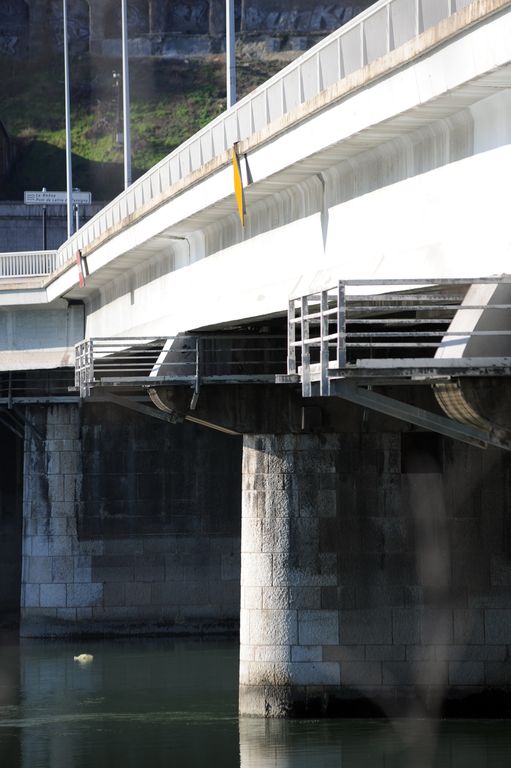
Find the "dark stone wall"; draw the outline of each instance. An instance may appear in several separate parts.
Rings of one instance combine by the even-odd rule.
[[[82,464],[83,472],[82,493],[78,516],[78,535],[83,538],[102,537],[106,538],[145,535],[240,535],[240,486],[241,447],[239,439],[189,424],[170,426],[166,423],[114,406],[110,407],[89,405],[83,408],[82,433]]]
[[[22,621],[22,636],[154,633],[212,633],[237,631],[239,616],[240,488],[241,440],[204,429],[181,425],[173,426],[116,406],[58,406],[29,409],[25,450]]]
[[[19,619],[21,573],[22,515],[22,440],[0,423],[0,627],[4,621],[11,622]]]
[[[183,55],[206,54],[222,50],[225,31],[225,0],[128,0],[128,25],[131,42],[131,55]],[[372,3],[368,0],[338,0],[332,3],[306,0],[281,0],[277,3],[266,0],[235,0],[236,27],[241,39],[259,38],[268,42],[272,50],[283,48],[306,47],[347,21]],[[49,52],[62,50],[62,0],[4,0],[0,8],[0,55],[18,57],[37,58]],[[68,9],[69,36],[71,52],[76,55],[90,50],[93,54],[118,56],[120,52],[118,44],[121,26],[121,4],[116,0],[69,0]]]

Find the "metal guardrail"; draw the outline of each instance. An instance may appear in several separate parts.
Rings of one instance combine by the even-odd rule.
[[[0,279],[5,278],[36,277],[48,275],[55,271],[57,267],[57,251],[29,251],[25,252],[16,252],[0,253]]]
[[[473,304],[463,300],[472,285],[511,283],[511,278],[505,276],[473,279],[448,279],[354,280],[340,281],[336,287],[290,300],[288,314],[288,375],[300,376],[304,396],[310,396],[312,381],[320,381],[320,394],[328,394],[330,377],[351,375],[368,376],[371,370],[380,375],[407,375],[439,369],[447,374],[451,368],[467,375],[483,367],[486,375],[499,365],[509,368],[511,359],[492,356],[473,358],[434,358],[439,347],[449,339],[461,342],[477,337],[493,338],[511,336],[511,328],[481,330],[465,329],[448,330],[456,313],[484,310],[511,312],[511,303]],[[380,290],[371,294],[370,286]],[[354,293],[356,288],[369,291]]]
[[[89,396],[95,387],[139,389],[164,384],[188,384],[197,390],[201,383],[274,381],[276,375],[285,373],[286,363],[287,341],[285,336],[269,335],[239,335],[182,335],[171,337],[92,338],[81,342],[75,346],[75,386],[83,397]]]
[[[331,85],[410,40],[471,3],[473,0],[381,0],[334,32],[211,122],[163,159],[97,214],[58,250],[58,267],[74,258],[77,251],[86,248],[107,231],[140,208],[157,199],[175,184],[231,148],[235,142],[248,138],[316,96]]]

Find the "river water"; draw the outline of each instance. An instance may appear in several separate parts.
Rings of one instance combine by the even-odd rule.
[[[409,721],[347,720],[267,721],[256,718],[237,718],[237,684],[238,644],[233,640],[153,639],[82,642],[78,643],[30,641],[0,646],[0,768],[128,768],[135,766],[190,768],[217,766],[224,768],[428,768],[508,768],[511,764],[511,721]],[[93,662],[82,666],[72,658],[83,651],[94,655]]]

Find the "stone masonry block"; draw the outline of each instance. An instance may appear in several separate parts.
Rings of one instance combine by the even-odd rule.
[[[48,493],[51,503],[56,502],[65,502],[74,500],[74,497],[66,497],[65,492],[64,476],[60,474],[48,476]]]
[[[105,607],[118,606],[126,606],[125,591],[125,585],[121,583],[116,583],[110,584],[108,583],[103,585],[103,602]]]
[[[240,648],[247,647],[255,647],[251,645],[250,636],[250,618],[251,610],[243,608],[243,605],[240,610]]]
[[[392,608],[392,638],[394,643],[403,644],[421,644],[421,610],[413,607],[407,608]]]
[[[58,516],[53,517],[53,513],[49,521],[49,532],[51,536],[66,536],[68,533],[68,520],[66,517]]]
[[[471,609],[453,609],[453,620],[454,642],[458,644],[479,644],[484,643],[485,636],[484,617],[484,609],[475,607]]]
[[[289,602],[289,589],[286,587],[264,587],[262,590],[262,608],[267,609],[286,609],[290,607]]]
[[[289,587],[289,607],[297,609],[321,609],[321,587]]]
[[[27,571],[26,578],[28,583],[50,583],[52,579],[52,560],[48,557],[31,557],[27,559]]]
[[[54,607],[59,608],[66,607],[66,584],[40,584],[40,603],[41,607]]]
[[[263,551],[263,534],[262,530],[263,526],[263,522],[261,518],[251,517],[247,517],[243,516],[242,527],[241,546],[243,554],[248,553],[259,553]]]
[[[363,661],[365,657],[366,646],[362,645],[324,645],[322,651],[323,655],[322,657],[324,661],[335,661],[342,662]]]
[[[398,662],[386,662],[382,664],[383,674],[383,684],[395,686],[405,685],[436,686],[446,687],[448,683],[448,668],[446,662],[438,661],[422,661],[420,662],[404,661]]]
[[[162,585],[155,584],[149,585],[151,589],[151,603],[164,605],[169,604],[184,606],[207,605],[209,602],[209,592],[208,585],[203,582],[184,582],[179,584],[166,583]]]
[[[52,562],[52,581],[55,583],[61,582],[62,583],[71,583],[74,579],[74,558],[65,556],[56,556],[51,558]]]
[[[494,662],[485,662],[485,683],[493,687],[503,688],[511,683],[511,661],[505,660],[506,661]]]
[[[57,501],[53,500],[51,506],[51,520],[52,522],[58,518],[74,518],[75,504],[73,500],[69,501]]]
[[[99,583],[87,583],[83,584],[78,583],[67,585],[67,607],[88,607],[102,604],[103,596],[103,585]]]
[[[433,645],[410,645],[406,647],[406,660],[417,661],[432,661],[438,658],[440,660],[445,660],[447,656],[437,655],[437,646]]]
[[[460,661],[504,661],[507,657],[507,645],[491,645],[483,644],[477,645],[473,644],[471,645],[445,645],[435,646],[437,660]]]
[[[166,555],[165,556],[165,581],[170,582],[182,582],[184,579],[184,565],[178,558],[176,554]]]
[[[335,489],[323,488],[317,493],[317,514],[322,518],[334,518],[337,514],[337,493]]]
[[[292,535],[290,529],[290,522],[288,517],[278,517],[276,518],[266,518],[262,521],[261,540],[261,550],[264,552],[289,552],[292,547]]]
[[[104,548],[104,540],[89,540],[81,541],[76,541],[73,548],[74,554],[79,555],[86,555],[95,556],[103,554]]]
[[[136,563],[134,570],[134,578],[136,582],[147,582],[162,581],[165,576],[165,569],[164,562],[163,559],[161,565],[147,564],[147,565]]]
[[[263,607],[262,602],[262,595],[263,587],[242,587],[241,591],[241,595],[242,607],[248,609],[260,609]]]
[[[323,661],[322,645],[298,645],[291,647],[291,661],[298,662],[318,662]]]
[[[337,582],[336,559],[335,554],[319,554],[313,549],[304,548],[295,554],[279,553],[273,554],[273,586],[311,587],[335,586]]]
[[[370,685],[374,685],[378,686],[382,684],[382,663],[375,661],[346,661],[341,664],[341,677],[343,685],[355,687]]]
[[[248,553],[242,552],[241,563],[241,582],[242,586],[270,586],[272,583],[272,555],[265,553]]]
[[[140,554],[145,553],[149,554],[160,553],[167,555],[173,555],[176,551],[176,538],[165,536],[160,537],[144,537],[143,539],[115,540],[109,543],[105,542],[105,554],[128,554],[125,548],[121,550],[121,545],[129,544],[137,546],[137,551],[133,554]]]
[[[48,536],[40,535],[42,536],[31,536],[31,554],[34,556],[48,556],[49,552],[49,543]]]
[[[245,644],[241,644],[240,647],[239,654],[240,662],[253,661],[255,656],[255,648],[251,646]]]
[[[292,662],[288,665],[288,672],[290,681],[297,685],[305,685],[309,686],[316,685],[340,685],[340,667],[338,663],[334,662]]]
[[[264,516],[272,521],[275,518],[289,518],[293,513],[293,507],[297,498],[295,490],[279,488],[280,489],[272,489],[271,493],[265,494]]]
[[[498,644],[511,643],[511,609],[487,609],[485,612],[485,632],[486,642],[492,644]]]
[[[67,474],[63,476],[64,482],[64,493],[65,495],[64,500],[71,501],[79,500],[81,498],[82,480],[81,474]]]
[[[266,507],[266,494],[264,491],[248,490],[243,490],[242,497],[242,516],[244,521],[247,518],[264,518]]]
[[[449,683],[452,685],[480,685],[484,684],[485,678],[485,666],[483,662],[465,661],[467,662],[449,662],[448,668],[449,672]]]
[[[274,662],[287,662],[291,660],[291,650],[289,645],[274,645],[268,646],[262,645],[264,646],[255,646],[253,649],[253,661]]]
[[[40,585],[27,583],[24,587],[24,607],[38,607],[40,604]]]
[[[392,615],[390,609],[359,609],[357,610],[345,610],[341,612],[339,617],[340,627],[340,640],[343,645],[360,644],[389,645],[394,642],[392,635]]]
[[[271,685],[275,684],[275,673],[276,667],[283,666],[272,662],[256,661],[258,662],[246,662],[248,669],[248,684],[255,686],[260,685]],[[287,677],[285,679],[287,682]]]
[[[337,611],[315,610],[300,610],[298,613],[298,633],[300,645],[332,645],[339,642],[339,619]]]
[[[403,645],[366,645],[366,661],[404,661],[406,656],[406,647]]]
[[[79,583],[87,583],[92,581],[92,573],[91,558],[88,556],[73,556],[74,566],[74,582]]]
[[[290,610],[254,610],[249,613],[250,639],[250,644],[255,645],[270,645],[297,644],[298,640],[297,621],[297,612]]]
[[[72,621],[72,622],[76,621],[77,616],[77,612],[75,608],[57,608],[57,619],[64,621]]]
[[[134,568],[132,567],[93,567],[92,572],[92,578],[97,582],[128,582],[134,580]]]
[[[453,611],[449,608],[423,608],[421,622],[421,640],[423,645],[445,643],[450,643],[453,639]]]
[[[140,582],[134,582],[125,584],[125,602],[126,606],[142,606],[151,604],[151,584]]]
[[[71,555],[73,552],[73,541],[71,536],[50,536],[48,542],[49,540],[49,555]]]

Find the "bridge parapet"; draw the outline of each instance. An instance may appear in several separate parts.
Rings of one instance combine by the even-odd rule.
[[[331,86],[402,46],[455,13],[471,5],[471,0],[380,0],[330,35],[208,124],[158,163],[95,216],[59,249],[58,267],[74,259],[77,251],[86,250],[109,231],[113,231],[141,209],[156,205],[174,189],[178,192],[183,181],[213,162],[212,169],[229,161],[229,152],[234,144],[259,133],[315,98]]]
[[[56,270],[58,261],[57,256],[57,251],[47,251],[35,251],[13,252],[0,253],[0,279],[7,278],[42,277],[50,274]]]

